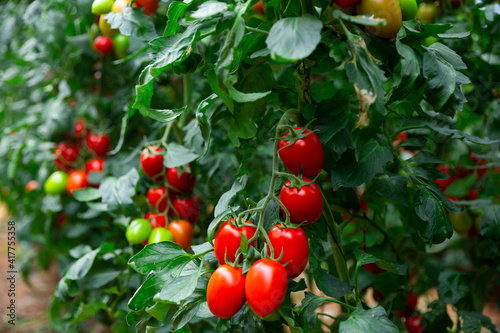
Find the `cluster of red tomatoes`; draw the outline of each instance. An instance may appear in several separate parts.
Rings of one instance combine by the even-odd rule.
[[[103,173],[105,161],[103,157],[109,152],[110,142],[107,134],[98,134],[91,131],[87,128],[82,118],[75,123],[74,127],[73,144],[65,141],[59,143],[54,150],[54,163],[56,168],[60,170],[53,173],[49,176],[44,185],[44,189],[47,194],[55,195],[60,194],[65,190],[72,196],[72,191],[90,186],[98,186],[98,183],[92,183],[88,177],[90,173]],[[86,161],[83,169],[84,156],[94,157]],[[85,145],[81,144],[85,138]]]
[[[96,20],[98,24],[101,35],[96,37],[93,42],[94,49],[104,55],[108,55],[114,52],[115,56],[119,59],[126,57],[128,51],[129,41],[129,37],[120,33],[119,29],[113,29],[106,19],[104,15],[110,12],[119,13],[123,11],[133,0],[94,0],[92,6],[92,13],[97,15]],[[156,13],[159,4],[159,0],[136,0],[132,6],[135,8],[144,8],[144,14],[149,15]]]
[[[303,174],[303,181],[310,184],[291,188],[291,181],[286,182],[281,189],[280,200],[289,213],[292,224],[286,225],[280,223],[271,228],[266,237],[265,251],[270,258],[264,258],[254,262],[244,276],[241,266],[242,258],[238,253],[243,235],[249,240],[248,246],[256,246],[255,240],[258,232],[257,227],[248,221],[243,222],[232,219],[223,223],[216,235],[214,242],[215,255],[220,265],[211,276],[207,290],[207,300],[209,308],[214,315],[220,318],[229,318],[236,314],[246,302],[253,311],[261,318],[271,315],[279,308],[285,296],[289,278],[294,278],[301,274],[306,267],[309,255],[309,246],[306,234],[299,225],[311,225],[321,217],[323,205],[322,195],[318,186],[312,181],[322,169],[324,160],[323,148],[316,134],[307,129],[297,128],[291,133],[285,134],[279,144],[279,155],[286,168],[297,176]],[[274,257],[280,260],[274,260],[271,245],[274,252]]]
[[[130,243],[135,244],[143,243],[144,245],[163,241],[173,241],[186,250],[190,246],[193,239],[193,224],[197,221],[200,211],[199,204],[195,196],[191,194],[196,182],[196,174],[192,172],[189,165],[179,168],[165,168],[164,163],[163,148],[156,146],[145,147],[140,158],[141,167],[145,174],[155,182],[162,182],[166,180],[166,184],[150,188],[147,194],[147,200],[153,211],[146,214],[143,218],[133,220],[127,229],[126,236]],[[173,221],[167,223],[168,217],[175,217]]]

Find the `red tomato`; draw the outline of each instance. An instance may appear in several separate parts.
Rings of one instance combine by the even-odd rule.
[[[323,168],[324,158],[323,148],[319,139],[315,133],[311,133],[304,138],[296,140],[294,144],[288,147],[285,147],[291,142],[286,140],[280,140],[279,145],[279,155],[283,163],[288,170],[297,176],[302,168],[302,175],[309,178],[315,178]],[[304,134],[310,133],[310,129],[306,129]],[[289,133],[287,132],[283,137],[284,137]],[[302,129],[300,127],[295,129]]]
[[[246,275],[245,290],[245,294],[250,308],[261,318],[271,314],[279,308],[285,296],[287,288],[288,280],[287,273],[282,264],[270,259],[260,259],[252,265]]]
[[[79,137],[83,136],[83,135],[85,131],[85,121],[84,119],[80,119],[76,121],[74,125],[74,131],[75,137],[79,138]]]
[[[294,278],[302,273],[307,264],[309,253],[309,246],[307,237],[303,229],[299,227],[297,229],[287,228],[280,228],[281,224],[273,227],[268,234],[269,239],[274,249],[274,255],[276,259],[283,253],[280,263],[284,264],[289,263],[285,268],[287,273],[290,278]],[[268,254],[271,255],[270,248],[268,249]]]
[[[157,180],[161,180],[159,179],[164,177],[162,175],[164,167],[163,163],[164,159],[163,155],[160,153],[164,150],[162,148],[154,145],[153,145],[148,148],[144,148],[143,152],[141,153],[140,162],[142,168],[145,174],[152,179]]]
[[[185,250],[187,250],[191,244],[193,239],[193,230],[192,226],[188,221],[182,220],[173,221],[168,225],[168,229],[172,234],[174,238],[174,242],[181,246]]]
[[[164,212],[167,208],[169,199],[171,202],[173,199],[173,195],[171,191],[169,192],[168,193],[166,187],[162,185],[163,186],[161,186],[157,188],[153,188],[148,190],[147,196],[149,204],[160,212]]]
[[[112,53],[113,49],[113,43],[112,38],[111,38],[107,36],[98,36],[94,41],[94,48],[99,52],[104,55],[108,55]]]
[[[368,204],[365,199],[360,199],[359,202],[359,207],[360,211],[364,211],[368,210]]]
[[[363,269],[370,272],[376,275],[384,272],[386,271],[382,269],[375,264],[377,263],[370,263],[363,266]]]
[[[242,307],[245,303],[245,277],[242,273],[242,268],[236,268],[226,264],[224,264],[216,269],[209,281],[207,289],[207,301],[210,311],[218,318],[226,319],[235,315]]]
[[[321,216],[323,208],[323,199],[319,188],[315,183],[304,186],[299,189],[286,187],[291,185],[291,181],[287,181],[280,191],[280,200],[290,213],[290,222],[297,224],[307,221],[309,226],[310,225],[316,222]],[[303,179],[306,183],[312,181],[308,178],[304,177]],[[283,208],[282,211],[284,215]]]
[[[356,4],[360,1],[358,0],[335,0],[334,2],[341,7],[344,8],[355,5]]]
[[[169,185],[177,190],[176,193],[181,192],[187,193],[192,191],[194,187],[196,179],[196,174],[185,171],[179,176],[178,168],[167,168],[167,180]],[[186,166],[191,170],[190,169],[189,165]]]
[[[156,216],[156,214],[152,212],[149,212],[145,214],[143,218],[149,221],[151,219]]]
[[[422,316],[411,316],[406,318],[405,322],[405,326],[408,332],[409,333],[420,333],[424,332],[426,325],[421,325]]]
[[[196,222],[199,216],[200,212],[200,206],[195,196],[191,196],[187,198],[174,198],[172,203],[175,210],[179,215],[181,219],[187,220],[192,223]]]
[[[486,166],[488,163],[484,160],[480,159],[474,152],[471,152],[469,156],[470,156],[471,160],[478,166]],[[484,167],[482,168],[477,169],[478,176],[478,180],[479,179],[483,178],[487,171],[487,168]]]
[[[261,15],[265,15],[265,11],[263,6],[263,2],[264,1],[260,0],[253,6],[254,11],[259,14]]]
[[[88,187],[87,175],[84,171],[80,170],[75,170],[69,173],[66,185],[67,192],[72,196],[74,195],[72,193],[74,189],[75,190],[84,188]]]
[[[455,177],[450,177],[444,180],[435,180],[435,182],[440,188],[443,192],[455,179]],[[450,175],[449,165],[441,165],[437,167],[437,170],[441,171],[449,175]]]
[[[238,228],[230,222],[234,222],[234,218],[230,221],[226,221],[220,228],[215,238],[214,245],[214,251],[219,264],[226,264],[225,259],[225,255],[230,261],[234,262],[236,257],[236,251],[240,248],[241,238],[241,232],[246,236],[248,240],[253,237],[257,229],[249,222],[247,221],[244,223],[249,225]],[[240,263],[244,260],[240,255]],[[248,245],[254,245],[253,241]]]
[[[152,228],[153,229],[160,227],[165,228],[166,228],[166,219],[165,215],[157,215],[155,214],[149,221]]]
[[[54,151],[55,158],[54,162],[56,167],[61,170],[69,170],[72,165],[76,162],[79,157],[80,152],[80,148],[76,145],[72,145],[66,142],[60,142],[56,147]]]
[[[35,180],[31,180],[27,183],[26,184],[24,189],[25,193],[28,193],[37,189],[38,187],[38,182]]]
[[[397,311],[397,315],[401,317],[407,317],[411,315],[415,312],[418,301],[418,294],[414,293],[408,293],[404,313],[402,311],[398,310]]]
[[[67,222],[68,218],[68,215],[64,213],[61,213],[57,215],[56,221],[56,225],[61,228],[65,226]]]
[[[477,189],[469,189],[467,194],[466,199],[469,200],[474,201],[472,200],[477,200],[479,196],[479,190]]]
[[[400,134],[399,132],[397,136],[398,140],[400,140],[402,142],[406,141],[408,137],[407,133],[405,132],[400,132]]]
[[[88,148],[98,156],[101,157],[105,155],[106,155],[109,150],[110,143],[109,138],[106,134],[100,134],[88,133],[86,139],[86,143]]]
[[[134,7],[144,8],[144,14],[149,15],[155,14],[159,6],[159,0],[136,0],[133,6]]]
[[[105,160],[102,158],[95,158],[86,162],[85,167],[87,173],[92,172],[100,172],[104,171],[104,166]]]

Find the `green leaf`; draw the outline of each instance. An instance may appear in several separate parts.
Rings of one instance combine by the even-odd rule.
[[[165,158],[165,164],[168,168],[177,167],[188,164],[198,158],[198,155],[192,152],[188,149],[183,146],[176,143],[169,143],[167,151]]]
[[[340,323],[339,330],[340,333],[362,332],[365,333],[398,333],[399,331],[397,327],[390,321],[383,307],[377,306],[369,310],[359,309],[353,312],[347,320]]]
[[[272,59],[282,59],[290,61],[296,61],[308,57],[315,50],[321,39],[321,30],[323,26],[320,20],[310,14],[298,17],[290,17],[279,20],[273,25],[266,40],[266,45],[270,50]]]
[[[438,158],[433,154],[427,151],[420,151],[415,155],[406,161],[409,163],[424,163],[441,164],[445,162]]]
[[[488,237],[494,240],[500,240],[500,205],[491,205],[484,208],[484,213],[481,219],[480,224],[481,235]]]
[[[464,274],[455,271],[450,269],[442,272],[439,276],[439,283],[437,288],[439,300],[447,304],[455,304],[467,294],[470,292],[470,282]]]
[[[462,328],[464,332],[473,333],[480,333],[483,327],[488,329],[492,333],[496,333],[497,331],[495,327],[492,323],[491,319],[479,313],[463,311],[459,309],[458,314],[462,319]]]
[[[97,255],[104,253],[113,251],[114,247],[112,243],[106,243],[100,247],[86,254],[80,258],[70,266],[64,275],[63,279],[78,280],[86,276],[94,262]]]
[[[165,319],[172,305],[172,304],[159,303],[155,303],[153,306],[146,309],[146,312],[156,319],[161,322],[164,322]]]
[[[99,190],[100,189],[89,187],[87,188],[86,188],[75,190],[72,193],[75,200],[82,202],[92,201],[101,198],[101,194]]]
[[[373,178],[377,174],[383,172],[385,164],[393,160],[393,156],[390,150],[385,147],[380,146],[375,140],[371,139],[362,146],[359,152],[357,161],[352,150],[342,155],[342,157],[335,167],[331,170],[331,175],[333,190],[337,190],[340,186],[349,187],[357,186]]]
[[[200,272],[204,272],[201,265],[199,271],[193,274],[186,275],[182,275],[178,277],[172,279],[165,284],[161,291],[159,295],[159,299],[163,301],[172,302],[178,304],[187,298],[192,295],[195,290],[199,280],[200,276]]]
[[[99,188],[103,201],[111,211],[115,211],[119,209],[129,214],[135,211],[135,205],[133,199],[137,190],[135,189],[139,179],[139,175],[136,169],[132,168],[127,174],[118,178],[112,177],[108,177],[104,179]]]
[[[442,242],[447,238],[450,238],[453,234],[453,228],[447,217],[443,207],[435,196],[427,189],[419,185],[419,190],[413,195],[413,202],[416,214],[426,223],[425,229],[429,242],[433,244],[438,244]]]
[[[231,85],[227,85],[229,95],[237,102],[240,103],[244,103],[253,102],[258,100],[267,96],[271,93],[271,91],[254,93],[244,93],[237,90]]]
[[[176,331],[182,328],[197,314],[200,309],[201,304],[203,301],[203,299],[198,299],[194,301],[187,301],[182,304],[177,310],[172,319],[173,326]],[[213,318],[213,315],[209,316]]]
[[[382,26],[386,24],[386,20],[385,19],[375,18],[372,14],[371,16],[365,15],[360,15],[354,16],[346,14],[340,10],[334,10],[333,13],[333,17],[338,20],[338,19],[342,19],[342,21],[345,21],[361,25],[370,26]]]
[[[130,259],[128,263],[134,270],[142,274],[147,274],[152,271],[158,271],[162,270],[180,257],[187,257],[184,259],[188,259],[192,256],[188,254],[177,244],[169,241],[154,243],[145,247]]]
[[[429,80],[424,90],[427,101],[437,109],[441,109],[448,100],[455,90],[456,80],[456,75],[455,71],[450,64],[441,58],[437,57],[435,53],[431,51],[429,51],[424,54],[423,67],[423,73],[425,78]]]
[[[393,176],[383,175],[378,177],[373,180],[373,186],[379,194],[383,195],[390,199],[403,205],[408,206],[410,197],[408,191],[407,186],[409,182],[407,178],[402,176]]]
[[[82,302],[79,306],[74,315],[74,317],[71,321],[71,325],[76,325],[96,315],[101,309],[105,309],[106,308],[106,304],[99,300],[99,301],[92,302],[88,304],[86,304]]]
[[[395,82],[391,96],[390,102],[400,100],[405,96],[413,91],[413,86],[417,81],[421,73],[421,59],[413,49],[409,46],[404,44],[397,40],[396,43],[396,47],[399,54],[401,56],[399,65],[400,69],[399,75],[395,77]]]
[[[122,12],[118,13],[110,12],[104,17],[113,29],[119,28],[121,34],[134,37],[145,41],[149,41],[157,36],[154,25],[150,17],[145,15],[138,9],[134,9],[130,7],[126,7]]]
[[[201,4],[196,11],[193,12],[190,16],[197,19],[204,18],[212,16],[217,15],[227,10],[228,6],[228,4],[227,3],[211,0]]]
[[[447,308],[445,303],[441,300],[437,300],[432,302],[427,306],[432,310],[424,313],[424,317],[427,321],[427,329],[431,332],[446,332],[448,328],[452,328],[453,324],[447,313]]]
[[[166,27],[164,32],[164,36],[170,36],[178,33],[180,27],[178,23],[178,19],[184,16],[187,9],[193,2],[174,1],[170,3],[167,13],[168,19]]]
[[[106,284],[116,279],[122,272],[121,270],[113,269],[104,269],[106,270],[96,272],[88,273],[85,277],[81,282],[81,288],[87,290],[91,290],[95,289],[100,288]]]
[[[364,265],[372,263],[376,263],[378,267],[382,268],[386,271],[395,273],[401,275],[405,275],[408,268],[408,264],[401,265],[385,261],[363,251],[358,249],[354,249],[354,254],[356,258],[358,267],[364,266]]]

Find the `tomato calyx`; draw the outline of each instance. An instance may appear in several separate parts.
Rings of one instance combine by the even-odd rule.
[[[312,121],[310,123],[303,127],[298,127],[294,128],[291,126],[284,126],[281,128],[287,128],[289,131],[284,134],[280,139],[282,141],[288,141],[288,145],[282,147],[278,149],[278,152],[288,147],[290,147],[294,145],[297,140],[301,140],[314,133],[318,131],[316,130],[309,130],[308,127],[309,125]]]

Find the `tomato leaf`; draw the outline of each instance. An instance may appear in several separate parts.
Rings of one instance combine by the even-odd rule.
[[[373,333],[395,333],[399,332],[398,328],[390,321],[384,308],[380,306],[377,306],[369,310],[359,309],[353,312],[347,320],[340,323],[339,330],[340,333],[356,332]]]
[[[490,205],[484,208],[484,213],[481,219],[480,223],[481,235],[486,236],[484,237],[489,237],[494,240],[500,240],[500,205]]]
[[[122,210],[124,212],[129,213],[129,215],[135,211],[135,205],[133,199],[136,192],[136,186],[139,179],[139,175],[136,169],[132,168],[128,173],[118,178],[112,177],[108,177],[104,179],[99,188],[102,198],[102,202],[106,204],[110,211]]]
[[[160,271],[166,267],[175,260],[181,257],[188,259],[192,256],[187,254],[179,245],[173,242],[166,241],[157,243],[149,244],[146,246],[129,260],[128,264],[136,271],[142,274],[147,274],[152,271]]]
[[[306,15],[298,17],[290,17],[279,20],[273,25],[266,40],[267,47],[270,49],[272,58],[293,61],[299,60],[308,57],[315,50],[321,39],[321,30],[323,26],[321,22],[315,17],[311,15]]]
[[[471,291],[470,286],[470,282],[468,278],[463,274],[450,269],[449,269],[442,272],[439,276],[439,283],[437,289],[440,300],[447,304],[454,304],[456,303]]]
[[[406,177],[398,176],[393,176],[383,175],[378,177],[373,180],[373,186],[376,191],[380,194],[390,199],[403,205],[408,206],[410,198],[407,187],[409,181]]]
[[[459,310],[458,313],[459,316],[462,320],[462,328],[464,332],[480,333],[483,327],[489,330],[494,333],[497,331],[490,318],[485,316],[480,313],[463,311],[464,310]]]
[[[382,268],[386,271],[395,273],[401,275],[406,274],[408,268],[408,264],[401,265],[389,262],[378,258],[370,254],[364,252],[358,249],[354,249],[353,251],[357,261],[357,266],[360,267],[372,263],[376,263],[378,267]]]
[[[196,11],[195,11],[189,15],[193,18],[199,19],[200,18],[204,18],[212,16],[217,15],[227,10],[228,6],[228,4],[227,3],[211,0],[201,4]]]
[[[152,20],[138,9],[134,9],[130,7],[127,7],[119,13],[110,12],[106,14],[105,18],[113,29],[119,28],[121,34],[134,37],[143,40],[148,41],[158,36],[157,35]]]
[[[92,201],[101,198],[101,194],[99,190],[100,189],[94,188],[89,187],[87,188],[86,188],[75,190],[72,193],[74,197],[77,201],[83,202]]]
[[[432,302],[427,306],[432,310],[425,313],[424,317],[427,321],[427,329],[433,332],[442,332],[446,331],[447,327],[451,327],[453,324],[447,313],[446,304],[441,300],[437,300]]]

